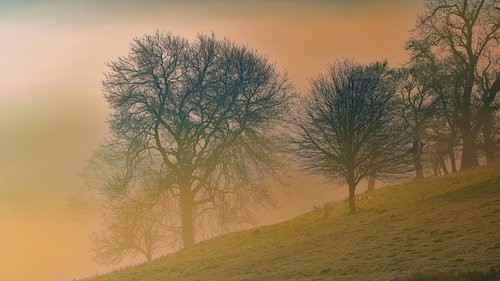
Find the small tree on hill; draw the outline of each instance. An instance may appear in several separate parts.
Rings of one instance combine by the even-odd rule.
[[[330,66],[327,75],[319,76],[311,81],[311,95],[303,100],[304,107],[298,110],[298,114],[295,119],[297,129],[291,139],[298,159],[302,167],[306,170],[324,177],[328,180],[337,180],[341,179],[348,184],[350,213],[356,213],[356,207],[354,198],[356,187],[360,181],[371,175],[376,175],[380,179],[407,172],[410,154],[406,134],[402,133],[391,103],[395,93],[395,87],[385,63],[376,63],[366,66],[360,65],[350,61],[342,61]]]

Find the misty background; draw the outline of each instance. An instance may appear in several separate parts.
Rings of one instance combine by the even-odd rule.
[[[245,44],[270,58],[282,70],[286,70],[298,92],[306,92],[309,78],[325,70],[327,63],[345,57],[354,57],[363,62],[388,59],[391,66],[399,66],[407,60],[407,54],[403,47],[422,5],[421,0],[266,1],[106,1],[0,1],[0,271],[0,280],[51,280],[65,280],[110,270],[94,263],[88,250],[88,234],[99,225],[99,214],[91,194],[87,192],[79,175],[91,154],[107,134],[105,121],[108,110],[101,91],[102,73],[105,69],[105,62],[127,54],[129,45],[134,37],[160,30],[192,39],[200,32],[214,32],[218,38],[226,37],[237,43]],[[319,179],[299,175],[299,179],[290,187],[276,187],[278,210],[268,210],[261,224],[271,223],[303,213],[328,201],[339,200],[346,197],[346,191],[327,184],[321,184]]]

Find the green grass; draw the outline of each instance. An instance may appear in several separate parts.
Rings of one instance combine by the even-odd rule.
[[[347,215],[347,202],[329,206],[329,211],[317,210],[279,224],[247,230],[218,237],[148,263],[86,280],[91,281],[229,280],[233,281],[254,280],[463,280],[459,279],[438,279],[444,274],[425,275],[424,272],[444,272],[457,276],[479,270],[500,266],[500,167],[496,166],[437,178],[431,178],[382,188],[371,193],[359,195],[356,199],[360,212],[355,215]]]

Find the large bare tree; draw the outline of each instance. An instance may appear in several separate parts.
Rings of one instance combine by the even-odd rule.
[[[432,54],[439,60],[447,60],[453,62],[447,65],[455,67],[454,74],[458,76],[449,80],[460,80],[460,91],[455,92],[452,100],[458,112],[457,117],[457,123],[461,136],[463,149],[462,150],[461,169],[468,169],[478,165],[476,152],[477,138],[484,123],[491,114],[491,105],[495,99],[500,89],[500,75],[498,51],[500,19],[500,13],[495,8],[496,0],[427,0],[424,14],[418,18],[416,27],[411,38],[408,43],[408,48],[414,57],[424,54]],[[481,87],[479,81],[485,81],[488,87]]]
[[[281,147],[277,144],[280,137],[280,128],[288,110],[288,103],[293,89],[284,75],[280,74],[268,60],[247,47],[237,45],[227,40],[218,40],[213,36],[200,35],[192,42],[170,34],[158,32],[153,35],[147,35],[136,39],[132,42],[129,55],[110,62],[103,82],[105,97],[113,112],[108,119],[112,133],[111,143],[121,147],[128,162],[133,162],[137,159],[150,158],[150,168],[154,173],[158,189],[179,207],[182,239],[185,248],[195,243],[194,215],[199,209],[212,208],[238,208],[241,203],[266,196],[267,190],[263,183],[266,176],[278,176],[281,172]]]
[[[298,114],[295,119],[297,130],[291,138],[299,162],[305,170],[322,176],[329,180],[342,180],[348,185],[349,193],[350,213],[356,212],[354,195],[359,182],[370,175],[374,175],[380,179],[408,172],[410,151],[407,135],[403,134],[392,104],[396,89],[394,82],[389,76],[389,72],[386,63],[376,63],[366,66],[360,65],[350,61],[342,61],[330,66],[328,73],[312,80],[310,96],[306,97],[302,103],[303,107],[298,109]]]

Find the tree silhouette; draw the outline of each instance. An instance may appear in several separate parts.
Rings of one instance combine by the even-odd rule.
[[[128,161],[119,146],[107,144],[93,154],[92,158],[88,161],[83,176],[87,185],[98,193],[103,200],[103,229],[90,235],[91,248],[95,262],[103,264],[117,264],[126,256],[135,256],[140,253],[150,262],[154,254],[167,247],[174,248],[178,241],[180,231],[175,210],[163,194],[159,193],[161,189],[157,187],[158,179],[149,167],[154,166],[150,158],[137,158],[132,162]]]
[[[151,261],[155,253],[168,246],[173,247],[178,236],[177,233],[179,229],[164,224],[165,220],[165,214],[161,212],[161,205],[157,204],[148,206],[122,198],[118,203],[116,199],[111,207],[109,207],[109,212],[105,218],[105,228],[103,231],[94,233],[90,236],[91,242],[91,249],[94,254],[93,258],[99,263],[104,264],[114,264],[119,262],[127,255],[135,256],[137,254],[141,254],[145,257],[147,261]]]
[[[477,146],[477,138],[485,121],[491,116],[492,105],[500,89],[500,74],[498,60],[498,55],[494,53],[498,46],[500,21],[500,14],[495,8],[495,0],[428,0],[426,4],[426,9],[424,14],[418,18],[416,27],[407,45],[413,57],[434,57],[438,60],[448,61],[448,67],[453,67],[455,76],[448,79],[459,81],[460,89],[453,94],[452,100],[457,111],[457,125],[460,131],[462,142],[462,156],[460,169],[464,170],[479,165],[476,152]],[[482,88],[483,84],[488,86]]]
[[[284,122],[292,89],[285,76],[277,72],[274,65],[270,64],[266,58],[243,46],[239,46],[227,40],[218,40],[213,36],[200,35],[192,42],[173,35],[158,32],[133,40],[129,55],[110,62],[103,82],[105,97],[113,111],[109,118],[112,135],[111,142],[121,148],[128,162],[149,157],[158,190],[177,204],[180,214],[182,240],[185,247],[195,243],[195,233],[193,219],[195,211],[208,205],[212,208],[238,208],[241,202],[265,197],[267,193],[263,180],[267,176],[280,176],[282,148],[277,144],[280,136],[279,127]]]
[[[313,173],[321,175],[328,180],[335,180],[342,179],[348,185],[349,193],[350,213],[356,213],[355,202],[354,198],[356,187],[361,180],[374,174],[379,180],[407,172],[410,154],[406,134],[401,134],[401,129],[400,123],[396,117],[392,103],[395,92],[395,83],[389,76],[389,72],[386,63],[375,63],[368,66],[359,65],[350,61],[342,61],[330,66],[328,73],[311,80],[311,95],[303,100],[304,107],[299,109],[295,121],[297,129],[291,138],[298,160],[304,169]]]

